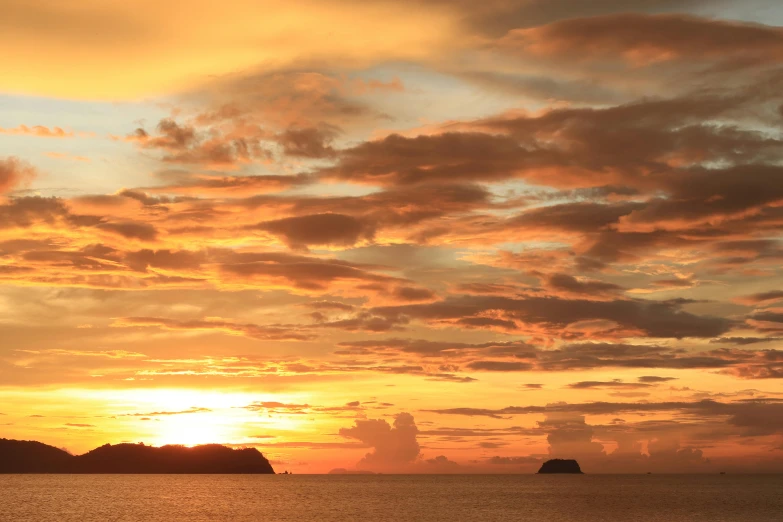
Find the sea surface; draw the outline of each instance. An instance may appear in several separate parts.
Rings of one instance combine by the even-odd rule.
[[[166,522],[177,521],[261,521],[333,522],[360,521],[387,522],[481,521],[612,522],[635,521],[666,522],[696,521],[723,522],[783,522],[783,475],[726,475],[459,475],[424,475],[412,476],[374,475],[0,475],[0,521],[78,521],[83,522],[132,521]]]

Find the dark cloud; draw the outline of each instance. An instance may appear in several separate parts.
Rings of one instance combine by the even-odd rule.
[[[471,383],[477,380],[468,376],[457,375],[452,373],[448,373],[444,371],[428,371],[423,366],[413,365],[399,365],[397,366],[369,366],[363,369],[379,372],[398,375],[410,375],[423,376],[425,380],[456,383]]]
[[[202,250],[145,249],[128,251],[129,244],[124,238],[133,239],[156,237],[159,244],[165,244],[165,236],[147,234],[158,230],[125,223],[100,225],[108,233],[95,238],[102,241],[79,249],[70,249],[59,244],[60,251],[44,244],[17,244],[12,255],[35,263],[30,266],[45,273],[48,283],[73,284],[134,290],[156,286],[175,286],[201,289],[222,284],[250,287],[263,283],[272,288],[285,288],[306,293],[324,293],[330,289],[341,292],[347,297],[381,296],[388,302],[419,300],[431,294],[407,279],[385,274],[391,267],[348,262],[321,256],[296,255],[279,252],[239,252],[226,248],[206,248]],[[4,211],[23,224],[50,221],[54,224],[68,223],[82,218],[72,216],[55,200],[23,200],[7,206],[0,205],[0,216]],[[75,270],[70,271],[56,270],[68,265]]]
[[[630,10],[637,12],[661,13],[673,11],[680,12],[694,8],[710,6],[719,6],[724,0],[634,0],[632,7],[625,0],[596,0],[589,2],[578,0],[529,0],[522,2],[510,0],[494,0],[478,3],[468,0],[450,1],[442,0],[432,0],[437,3],[445,2],[460,9],[464,14],[465,22],[480,32],[492,35],[500,35],[509,30],[524,27],[531,27],[549,23],[557,20],[598,16],[613,13],[624,13]]]
[[[353,148],[342,151],[337,165],[323,170],[322,175],[326,178],[389,186],[436,182],[449,182],[508,179],[524,165],[530,163],[529,154],[518,142],[509,137],[479,133],[446,133],[437,135],[409,138],[398,135],[392,135],[377,141],[365,142]]]
[[[500,448],[504,446],[508,445],[508,443],[498,442],[479,442],[478,447],[485,449],[493,449]]]
[[[523,227],[527,229],[532,228],[547,230],[560,230],[572,232],[597,232],[619,221],[621,217],[628,215],[635,210],[643,209],[643,205],[638,203],[627,203],[609,204],[576,202],[538,208],[527,211],[506,221],[505,226],[509,228]]]
[[[135,270],[144,272],[149,268],[153,268],[173,270],[192,270],[200,268],[203,263],[207,262],[208,258],[207,254],[204,252],[181,250],[182,251],[175,251],[164,249],[159,250],[143,249],[136,251],[126,253],[124,260],[127,266]]]
[[[232,176],[183,173],[177,172],[159,176],[166,184],[159,186],[144,187],[143,191],[168,194],[203,195],[215,195],[254,194],[273,192],[278,192],[291,188],[303,186],[313,182],[313,178],[307,174],[287,175],[254,175]],[[146,204],[164,201],[159,198],[151,198],[143,192],[135,191],[123,191],[119,195],[136,198]]]
[[[313,335],[303,331],[299,325],[267,325],[243,324],[230,321],[213,319],[201,320],[186,320],[186,321],[155,317],[126,317],[116,319],[112,325],[116,327],[157,327],[172,330],[195,331],[207,331],[221,332],[233,335],[240,335],[259,340],[290,340],[299,341],[311,339]]]
[[[444,357],[475,353],[490,355],[500,355],[513,356],[519,358],[530,358],[535,357],[535,352],[533,347],[527,343],[518,341],[481,343],[477,344],[443,341],[432,341],[417,339],[407,339],[391,338],[393,339],[349,341],[339,343],[340,350],[335,353],[345,355],[356,355],[381,353],[402,353],[413,354],[425,357]]]
[[[123,222],[119,223],[100,223],[97,228],[115,233],[128,239],[136,239],[146,241],[155,241],[157,238],[157,231],[154,226],[146,223],[132,222]]]
[[[709,343],[719,344],[723,344],[746,345],[770,342],[775,342],[783,340],[783,338],[775,337],[722,337],[720,338],[712,339]]]
[[[360,222],[365,231],[401,228],[408,234],[412,233],[409,227],[455,214],[461,214],[492,206],[492,194],[485,188],[476,185],[451,183],[447,185],[416,187],[394,187],[360,196],[334,196],[330,197],[302,196],[258,196],[246,199],[241,204],[251,210],[278,208],[283,212],[303,216],[330,214],[349,216]]]
[[[612,368],[643,369],[700,369],[711,370],[744,378],[773,378],[780,375],[782,358],[779,350],[762,350],[720,349],[699,351],[655,345],[639,345],[615,343],[579,343],[565,344],[553,349],[540,348],[524,342],[505,342],[473,344],[404,339],[389,339],[345,342],[339,344],[337,355],[371,359],[383,356],[408,356],[408,360],[429,363],[439,360],[453,368],[460,368],[464,371],[524,372],[528,371],[559,372]],[[616,381],[583,381],[570,386],[576,388],[645,388],[655,384],[676,379],[672,377],[643,376],[635,383]]]
[[[482,371],[498,371],[502,372],[513,371],[527,371],[533,368],[533,364],[522,362],[500,361],[474,361],[467,365],[467,369]]]
[[[623,13],[585,18],[572,18],[536,28],[513,30],[501,40],[501,46],[535,54],[563,57],[575,61],[587,59],[624,59],[636,65],[675,60],[697,60],[701,63],[710,59],[721,59],[731,63],[733,67],[754,65],[761,61],[776,61],[783,51],[783,33],[776,27],[700,18],[681,14],[660,14]]]
[[[666,338],[701,337],[713,337],[729,330],[733,323],[725,318],[699,316],[680,310],[679,303],[636,300],[618,300],[603,302],[573,299],[541,298],[512,299],[498,296],[461,296],[433,303],[392,307],[380,307],[373,310],[380,315],[390,317],[404,316],[432,323],[454,324],[467,319],[486,319],[479,315],[489,311],[502,312],[503,316],[496,319],[503,319],[505,328],[511,330],[520,328],[524,325],[532,325],[537,327],[562,329],[570,324],[582,321],[599,320],[611,321],[620,327],[640,332],[650,337]]]
[[[770,404],[763,401],[749,401],[742,404],[742,407],[736,407],[732,409],[731,416],[728,420],[728,424],[741,428],[744,436],[759,436],[783,433],[783,404],[779,403],[774,403]]]
[[[778,181],[781,171],[775,166],[752,165],[716,170],[693,168],[683,177],[664,179],[669,188],[670,198],[654,198],[642,209],[638,209],[621,220],[622,226],[630,231],[648,229],[647,223],[653,223],[659,228],[680,229],[705,224],[710,220],[722,220],[730,224],[744,213],[754,209],[761,209],[774,203],[783,192],[783,183]],[[755,218],[759,221],[758,226],[763,226],[765,215]]]
[[[578,424],[583,424],[583,415],[613,415],[624,413],[677,412],[698,417],[715,417],[741,429],[741,434],[748,435],[754,433],[783,433],[783,426],[780,421],[783,405],[777,400],[743,400],[726,403],[709,400],[694,402],[651,402],[629,403],[596,402],[575,404],[561,403],[550,404],[546,406],[514,406],[498,409],[489,409],[465,407],[426,411],[447,415],[480,416],[501,419],[516,415],[544,414],[548,416],[556,415],[560,418],[579,418]],[[578,437],[585,439],[582,432]]]
[[[510,466],[534,466],[539,467],[543,461],[543,459],[539,457],[527,456],[494,456],[487,459],[486,463],[491,465]]]
[[[436,294],[430,290],[425,288],[418,288],[410,286],[397,286],[393,292],[393,296],[397,301],[408,302],[431,301],[436,299]]]
[[[555,291],[561,291],[568,294],[585,295],[596,297],[608,294],[615,295],[623,289],[620,286],[615,284],[598,281],[581,281],[567,274],[553,274],[548,277],[547,283],[550,288]]]
[[[423,472],[426,473],[442,474],[449,473],[462,473],[462,467],[456,462],[452,461],[444,455],[436,456],[438,457],[423,460]]]
[[[72,221],[72,217],[62,199],[52,197],[48,198],[35,196],[36,197],[26,197],[14,198],[6,204],[0,204],[0,228],[6,229],[15,227],[26,228],[38,223],[45,223],[51,225]]]
[[[266,231],[280,237],[292,248],[304,248],[315,245],[351,246],[363,239],[371,240],[375,233],[373,226],[353,217],[341,214],[331,213],[298,216],[260,223],[253,228]]]
[[[635,383],[628,383],[618,379],[610,381],[582,381],[569,384],[567,388],[576,389],[610,389],[615,388],[626,389],[647,388],[653,385],[647,381],[643,381]]]
[[[309,158],[329,158],[335,155],[336,151],[330,144],[339,133],[337,128],[327,126],[319,128],[290,128],[280,134],[276,138],[277,142],[282,146],[285,154],[289,156]]]
[[[544,352],[540,355],[539,367],[552,371],[565,371],[577,369],[587,369],[605,367],[646,368],[668,368],[677,369],[700,368],[715,369],[726,368],[736,364],[753,362],[759,355],[752,352],[721,350],[702,352],[679,351],[664,347],[652,345],[639,345],[604,343],[582,343],[578,344],[567,344],[555,350]]]
[[[235,255],[232,261],[221,265],[220,270],[228,276],[236,276],[245,281],[264,280],[281,281],[296,288],[315,291],[324,290],[331,284],[343,281],[359,283],[375,283],[382,284],[398,282],[397,278],[375,273],[367,270],[374,267],[358,265],[339,260],[275,253],[261,253],[257,254]]]
[[[776,290],[743,296],[737,299],[737,301],[744,304],[754,305],[764,303],[777,301],[783,299],[783,291]]]
[[[275,449],[273,448],[296,449],[321,450],[341,450],[364,449],[369,446],[363,443],[339,442],[327,442],[305,441],[288,441],[286,442],[265,442],[250,444],[242,444],[236,446],[243,447],[249,447],[247,446]]]
[[[673,377],[651,376],[642,376],[638,378],[638,382],[645,383],[661,383],[670,381],[678,379]]]
[[[767,103],[778,98],[746,92],[717,94],[706,92],[665,99],[644,99],[630,103],[600,108],[573,108],[555,109],[536,115],[513,116],[505,115],[467,123],[451,124],[450,130],[455,128],[472,130],[461,139],[468,140],[479,130],[504,133],[499,137],[510,139],[525,150],[524,161],[516,161],[514,169],[507,169],[502,178],[521,177],[546,185],[571,188],[616,185],[646,190],[670,187],[684,193],[699,186],[688,176],[674,173],[678,170],[711,161],[717,161],[732,164],[778,158],[778,141],[746,127],[749,121],[742,111],[754,107],[758,112],[753,116],[771,122],[778,118],[766,112]],[[721,173],[720,169],[695,172],[695,176],[725,186],[732,173],[731,168],[713,181],[707,176],[711,172]],[[733,122],[728,126],[712,125],[722,120]],[[771,178],[766,178],[767,183],[778,184]],[[644,174],[656,171],[652,177]],[[676,165],[671,160],[678,157]],[[743,193],[730,195],[742,197]]]
[[[651,282],[651,285],[658,287],[667,288],[688,288],[694,286],[695,282],[687,278],[677,278],[675,279],[670,279],[656,280]]]

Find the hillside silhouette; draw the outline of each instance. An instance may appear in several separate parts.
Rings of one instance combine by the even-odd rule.
[[[171,445],[160,447],[147,446],[142,444],[107,444],[82,455],[74,456],[60,449],[38,442],[0,439],[0,473],[107,473],[130,474],[275,474],[268,460],[255,448],[234,449],[215,444],[190,447]]]

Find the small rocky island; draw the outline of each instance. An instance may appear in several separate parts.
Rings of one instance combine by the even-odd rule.
[[[275,474],[268,460],[255,448],[235,449],[216,444],[189,447],[173,445],[155,447],[142,444],[129,444],[105,445],[79,456],[72,455],[63,450],[34,441],[24,441],[0,439],[0,473],[101,473],[124,474]]]
[[[572,459],[552,459],[543,463],[537,474],[583,474],[577,461]]]

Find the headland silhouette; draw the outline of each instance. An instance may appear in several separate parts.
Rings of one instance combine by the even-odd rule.
[[[155,447],[142,444],[107,444],[82,455],[72,455],[65,451],[39,442],[0,439],[0,473],[101,473],[124,474],[275,474],[274,470],[268,460],[255,448],[235,449],[216,444],[189,447],[174,445]]]

